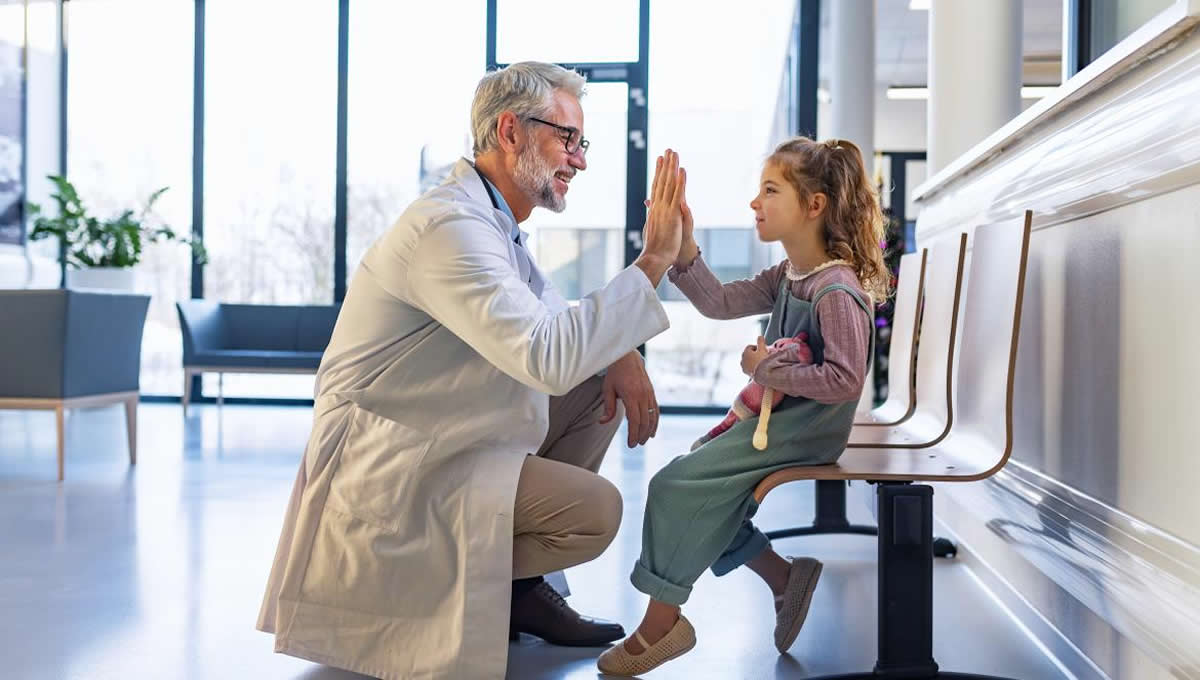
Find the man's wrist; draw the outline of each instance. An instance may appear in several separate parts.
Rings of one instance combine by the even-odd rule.
[[[633,264],[642,270],[650,281],[653,287],[657,287],[662,278],[671,264],[671,258],[648,253],[643,253],[637,258]]]

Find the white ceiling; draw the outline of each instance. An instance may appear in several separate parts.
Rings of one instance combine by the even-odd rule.
[[[928,10],[909,10],[909,0],[876,0],[876,42],[877,82],[884,86],[923,86],[927,84],[927,56]],[[1024,84],[1058,84],[1060,75],[1063,0],[1023,0]],[[829,3],[839,0],[826,0],[822,5],[820,48],[820,73],[822,82],[826,84],[833,50],[829,35]],[[958,0],[972,2],[995,1],[991,0]]]

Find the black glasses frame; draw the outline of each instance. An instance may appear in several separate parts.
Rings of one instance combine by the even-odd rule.
[[[554,128],[559,131],[567,133],[566,137],[560,135],[560,139],[564,142],[564,148],[569,155],[573,155],[578,152],[582,152],[585,156],[590,143],[588,140],[584,138],[577,128],[568,126],[564,126],[534,117],[528,117],[527,120],[543,124]],[[572,140],[577,140],[574,145],[575,149],[572,149]]]

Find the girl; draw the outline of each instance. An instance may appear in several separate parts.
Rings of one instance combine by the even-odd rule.
[[[603,673],[631,676],[642,674],[690,650],[696,643],[694,628],[679,611],[701,573],[709,566],[719,577],[744,563],[760,576],[775,596],[775,644],[782,654],[792,645],[804,620],[822,565],[811,557],[786,560],[771,549],[768,539],[749,522],[757,508],[752,493],[759,481],[776,470],[797,465],[834,463],[845,448],[872,351],[872,300],[884,300],[891,280],[882,255],[883,220],[878,200],[858,148],[845,140],[816,141],[797,137],[778,146],[765,162],[758,194],[751,203],[760,241],[782,243],[788,259],[750,279],[722,285],[706,266],[693,235],[693,219],[686,201],[682,204],[683,244],[668,276],[706,318],[729,319],[771,312],[766,338],[744,349],[741,369],[757,382],[787,395],[775,410],[767,449],[759,452],[750,445],[757,418],[739,422],[719,436],[673,461],[651,478],[644,520],[642,553],[630,577],[635,588],[651,597],[645,616],[632,636],[602,654],[597,665]],[[768,354],[766,344],[807,332],[812,362],[796,347]]]

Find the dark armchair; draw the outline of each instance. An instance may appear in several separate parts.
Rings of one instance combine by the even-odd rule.
[[[124,402],[126,409],[130,463],[136,463],[136,419],[139,385],[142,336],[150,296],[66,290],[5,290],[0,295],[0,409],[54,409],[57,420],[58,480],[63,480],[65,410],[74,408]]]

